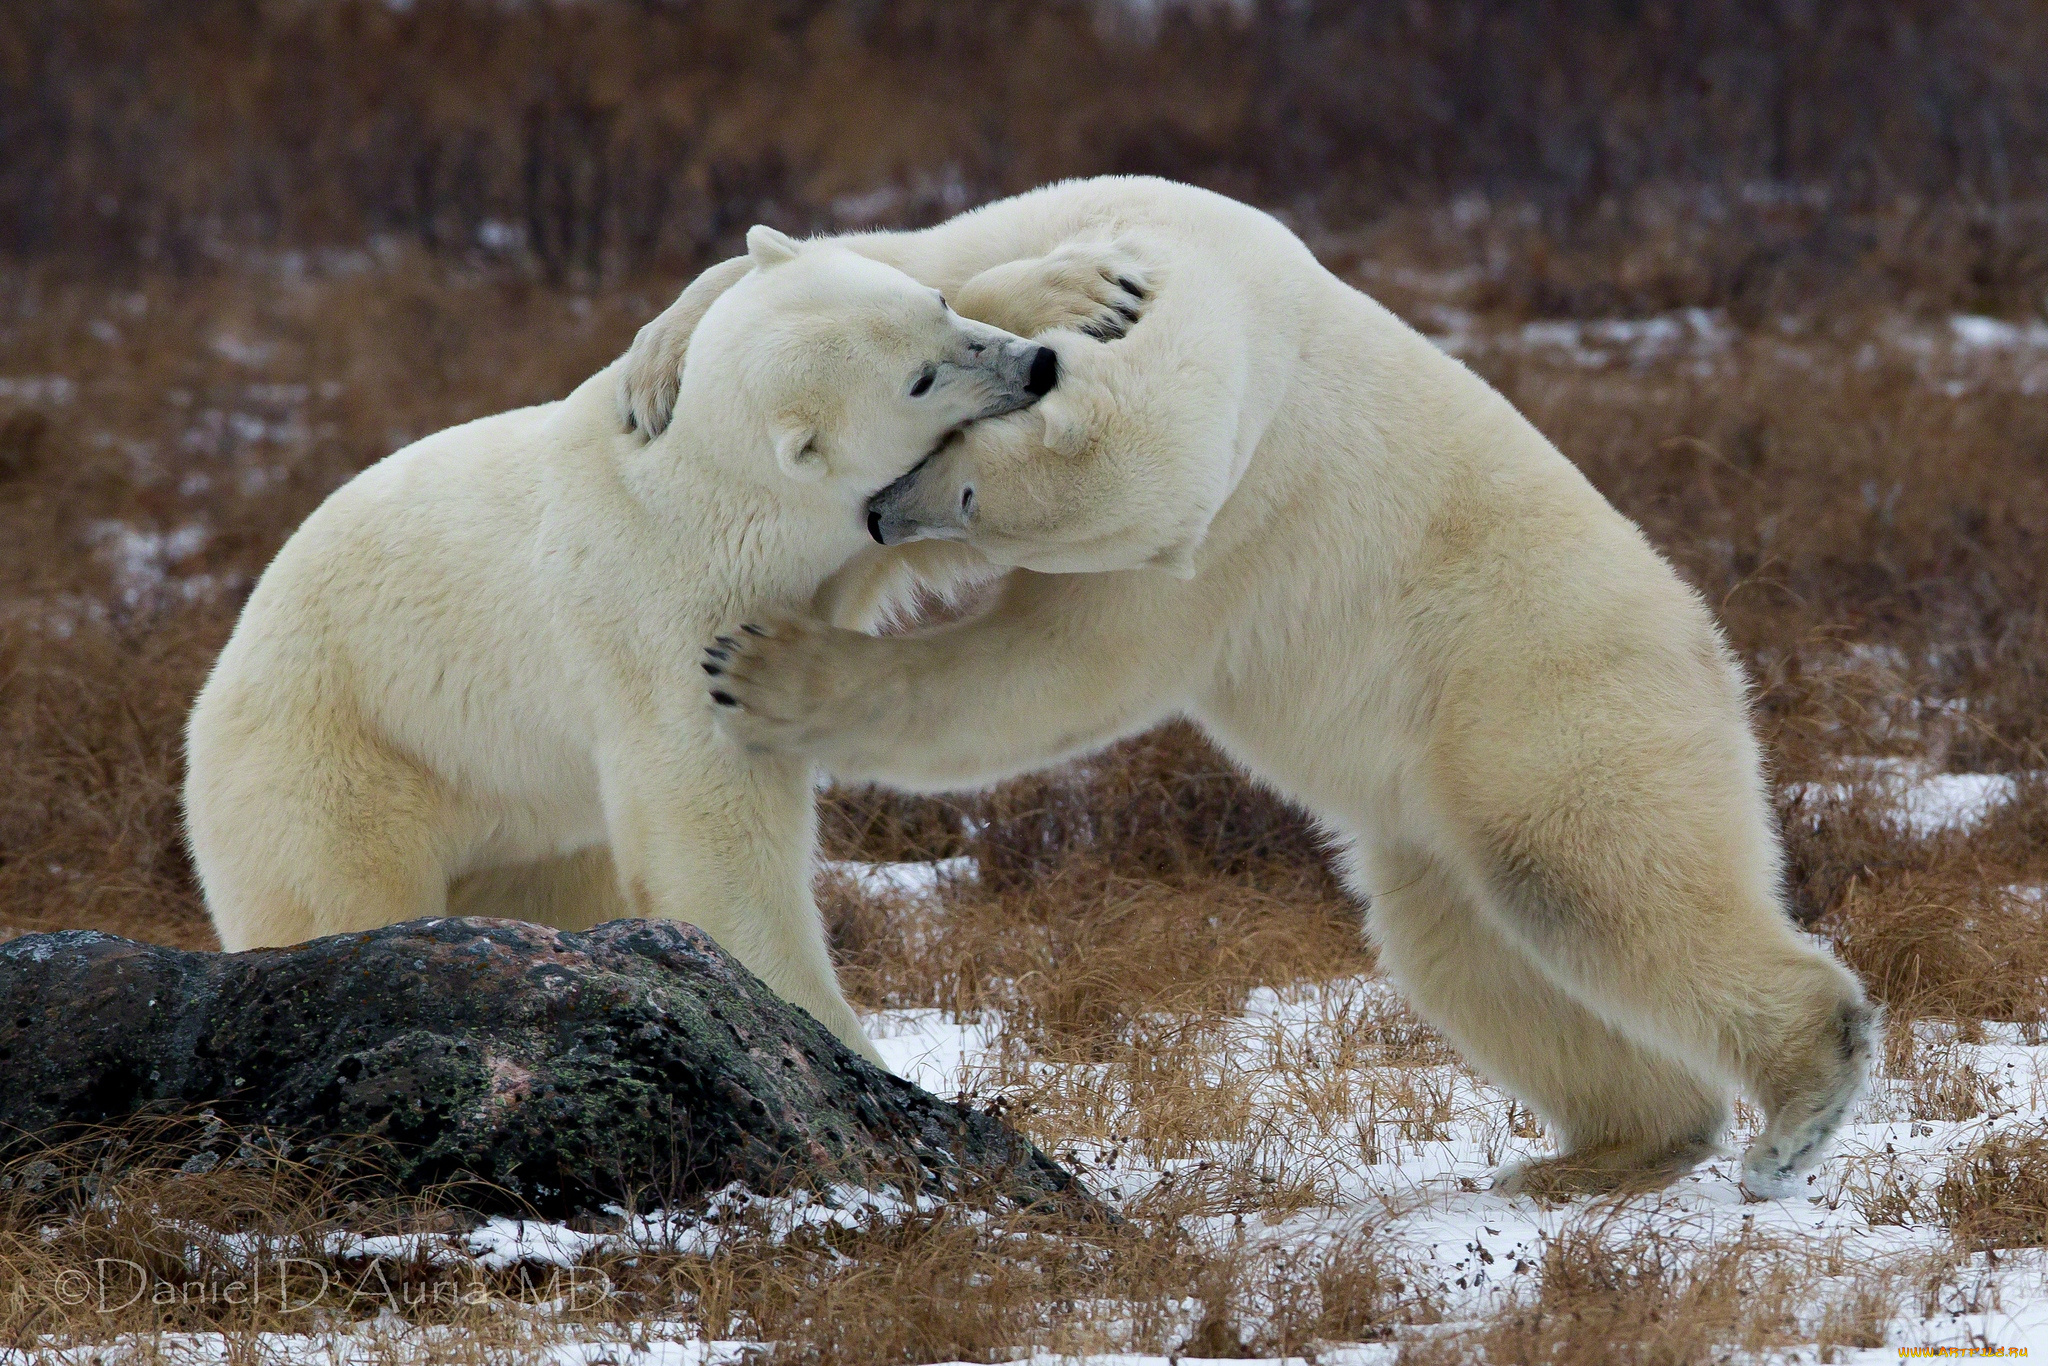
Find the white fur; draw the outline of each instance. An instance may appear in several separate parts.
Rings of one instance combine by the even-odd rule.
[[[1789,923],[1743,679],[1704,605],[1627,521],[1501,396],[1375,302],[1331,276],[1279,222],[1221,197],[1155,179],[1107,179],[1054,185],[921,232],[843,240],[942,289],[1007,264],[1102,240],[1146,262],[1155,295],[1124,341],[1058,337],[1064,378],[1041,408],[982,424],[918,473],[892,505],[906,527],[965,543],[889,551],[1014,566],[990,611],[930,632],[879,639],[794,616],[776,621],[735,658],[725,727],[755,753],[812,755],[836,774],[926,791],[980,785],[1077,754],[1185,714],[1262,780],[1309,808],[1340,842],[1386,971],[1474,1065],[1537,1108],[1561,1139],[1561,1157],[1501,1176],[1508,1189],[1589,1189],[1668,1179],[1712,1150],[1738,1086],[1765,1105],[1770,1123],[1747,1157],[1752,1190],[1780,1194],[1806,1173],[1865,1078],[1877,1024],[1854,977]],[[636,409],[659,389],[659,346],[637,347],[623,390]]]
[[[695,343],[676,352],[677,423],[656,442],[618,429],[615,365],[559,401],[482,419],[426,438],[371,467],[329,498],[286,543],[259,583],[191,714],[186,802],[190,844],[222,944],[231,951],[447,913],[510,916],[575,928],[626,915],[684,918],[701,925],[771,986],[875,1059],[836,983],[812,893],[813,789],[806,759],[744,754],[715,733],[699,659],[705,637],[742,615],[801,604],[866,544],[862,504],[964,420],[1017,406],[1036,345],[949,313],[931,289],[865,257],[755,229],[748,257],[712,268],[678,301]]]

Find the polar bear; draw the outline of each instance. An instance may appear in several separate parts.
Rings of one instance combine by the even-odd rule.
[[[864,502],[962,425],[1031,405],[1057,384],[1055,351],[954,312],[938,292],[864,255],[755,228],[747,256],[708,270],[679,301],[692,333],[670,432],[651,444],[616,428],[613,366],[557,402],[481,419],[420,440],[365,471],[331,496],[285,544],[256,587],[190,714],[185,798],[189,844],[222,945],[231,951],[447,913],[515,916],[571,929],[626,915],[685,918],[704,928],[781,995],[810,1011],[850,1046],[879,1061],[837,985],[812,893],[813,787],[805,759],[741,753],[716,735],[701,694],[697,646],[722,621],[805,601],[866,542]],[[1008,292],[1034,307],[1029,325],[1120,326],[1092,297],[1008,273],[964,292],[960,302],[1019,317]]]
[[[837,239],[937,287],[1104,239],[1150,264],[1151,300],[1124,340],[1091,348],[1060,338],[1062,386],[1032,411],[977,425],[871,500],[866,518],[876,542],[1010,566],[990,608],[962,622],[876,638],[801,614],[759,617],[708,656],[723,726],[752,754],[810,757],[836,776],[929,791],[983,784],[1086,752],[1175,716],[1190,717],[1255,776],[1312,811],[1340,844],[1386,973],[1475,1066],[1544,1116],[1561,1151],[1497,1174],[1498,1189],[1558,1194],[1662,1184],[1714,1151],[1738,1087],[1762,1103],[1769,1120],[1744,1157],[1744,1183],[1758,1195],[1794,1190],[1866,1080],[1879,1018],[1853,974],[1789,921],[1744,678],[1704,604],[1629,522],[1497,392],[1379,305],[1326,271],[1275,219],[1215,194],[1151,178],[1108,178],[1053,185],[918,232]],[[620,398],[640,421],[659,421],[669,323],[657,319],[630,356]]]

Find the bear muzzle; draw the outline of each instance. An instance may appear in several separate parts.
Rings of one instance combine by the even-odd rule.
[[[869,536],[879,545],[890,546],[923,539],[965,540],[974,509],[974,492],[970,484],[954,491],[955,481],[940,477],[934,470],[937,451],[868,499],[866,521]]]

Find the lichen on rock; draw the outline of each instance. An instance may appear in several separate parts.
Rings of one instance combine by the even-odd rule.
[[[1074,1178],[994,1117],[936,1097],[861,1060],[802,1010],[779,999],[696,927],[665,921],[617,921],[576,933],[506,920],[438,918],[231,955],[179,951],[86,931],[26,936],[0,948],[0,1157],[142,1115],[211,1112],[207,1151],[225,1159],[258,1138],[313,1163],[363,1164],[374,1149],[377,1178],[405,1191],[459,1184],[466,1204],[554,1216],[691,1197],[738,1183],[761,1193],[854,1181],[920,1195],[1093,1206]]]

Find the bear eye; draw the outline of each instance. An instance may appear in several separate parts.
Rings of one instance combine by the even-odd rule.
[[[931,389],[935,380],[935,370],[928,368],[920,376],[909,391],[912,397],[921,397]]]

